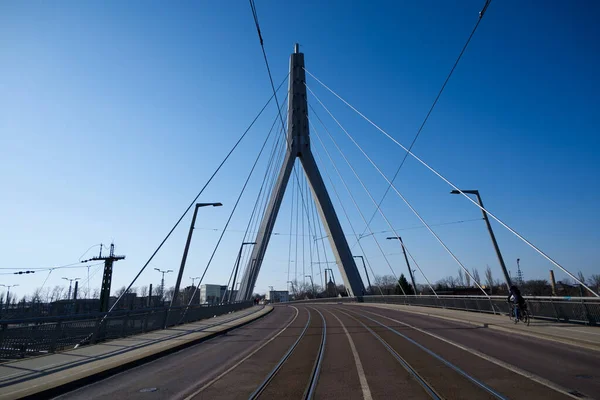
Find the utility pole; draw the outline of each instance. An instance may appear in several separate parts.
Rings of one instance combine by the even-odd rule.
[[[104,271],[102,281],[101,291],[100,296],[100,312],[107,312],[109,307],[109,301],[111,288],[113,267],[113,262],[125,259],[124,255],[120,256],[114,255],[114,243],[111,243],[110,248],[110,252],[108,257],[102,257],[102,246],[100,246],[100,252],[98,257],[94,257],[90,259],[81,262],[84,263],[91,261],[104,261]]]
[[[523,274],[521,269],[520,268],[520,258],[517,258],[517,282],[519,286],[522,286],[523,284]]]

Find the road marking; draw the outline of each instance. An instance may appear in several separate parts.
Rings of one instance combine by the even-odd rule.
[[[354,316],[343,311],[339,311],[343,314],[355,320],[359,323],[381,343],[388,351],[400,364],[434,400],[441,400],[442,398],[428,382],[399,354],[394,350],[392,346],[365,324]]]
[[[426,331],[422,329],[386,316],[365,310],[363,311],[403,325],[430,336],[468,352],[483,359],[536,382],[571,398],[580,399],[580,397],[575,396],[566,389],[548,380],[529,372],[481,352],[467,347],[448,339],[442,337],[436,334]]]
[[[291,306],[296,312],[293,319],[281,330],[267,341],[248,355],[228,369],[213,379],[196,391],[184,398],[184,400],[191,400],[195,396],[200,393],[220,379],[227,374],[236,368],[249,358],[255,354],[280,335],[296,320],[299,314],[298,308]]]
[[[368,384],[361,361],[352,338],[349,333],[342,321],[334,314],[331,311],[327,310],[331,315],[337,319],[345,333],[350,345],[351,349],[355,362],[364,399],[367,400],[372,400],[372,396]]]

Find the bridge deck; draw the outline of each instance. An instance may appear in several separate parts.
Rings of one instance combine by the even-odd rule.
[[[404,312],[450,320],[468,323],[474,325],[524,335],[542,338],[594,350],[600,350],[600,328],[596,327],[543,320],[532,319],[529,326],[522,323],[515,324],[507,315],[496,315],[485,313],[469,312],[458,310],[428,307],[387,304],[375,304],[357,303],[357,305],[372,307],[376,307],[400,310]]]
[[[600,351],[500,330],[488,329],[474,323],[474,316],[464,312],[457,315],[471,319],[469,323],[415,313],[414,306],[407,312],[399,306],[378,307],[373,305],[317,303],[276,306],[268,316],[213,339],[63,395],[61,399],[127,398],[144,400],[153,390],[155,398],[182,399],[304,399],[308,398],[323,399],[387,399],[391,398],[498,399],[516,398],[539,399],[593,398],[600,393]]]
[[[17,398],[45,391],[115,369],[122,368],[157,354],[173,351],[203,340],[251,321],[269,312],[273,307],[253,307],[253,308],[170,328],[101,343],[72,350],[14,361],[0,364],[0,398],[4,399]]]

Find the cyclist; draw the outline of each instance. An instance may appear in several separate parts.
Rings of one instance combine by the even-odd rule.
[[[526,306],[525,301],[521,294],[519,289],[514,285],[512,285],[509,290],[509,294],[507,300],[507,301],[514,304],[515,321],[519,321],[519,310],[525,310]]]

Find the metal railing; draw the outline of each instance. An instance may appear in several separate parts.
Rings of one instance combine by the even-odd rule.
[[[354,302],[398,304],[462,310],[466,311],[493,314],[508,314],[510,311],[506,296],[492,296],[488,298],[484,296],[453,296],[445,295],[437,297],[429,295],[415,296],[391,295],[387,296],[373,296],[330,298],[324,298],[298,301],[302,302]],[[600,299],[588,297],[555,297],[547,296],[541,297],[525,296],[529,312],[535,318],[564,322],[581,323],[589,325],[600,325]]]
[[[139,334],[176,325],[188,323],[244,309],[253,306],[253,301],[247,301],[226,304],[174,307],[170,309],[166,307],[126,311],[115,311],[109,314],[105,313],[88,314],[53,317],[30,318],[17,320],[0,320],[0,360],[7,359],[21,358],[64,350],[78,345],[93,344],[101,341]]]

